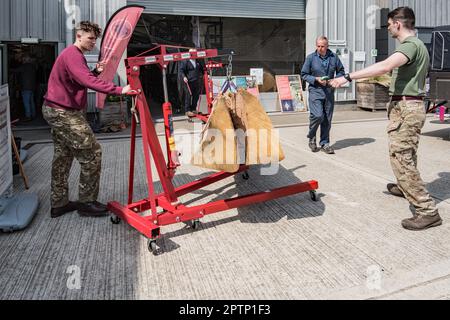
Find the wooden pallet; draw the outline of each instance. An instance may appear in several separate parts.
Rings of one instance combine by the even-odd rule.
[[[387,105],[390,100],[389,93],[389,89],[381,85],[373,83],[360,83],[362,82],[356,84],[357,92],[357,108],[368,109],[373,111],[380,110],[387,110]]]

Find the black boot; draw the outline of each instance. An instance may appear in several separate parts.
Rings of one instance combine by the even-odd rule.
[[[62,207],[52,208],[51,209],[51,218],[56,218],[65,214],[66,213],[74,211],[78,209],[78,203],[69,201],[66,205]]]
[[[92,201],[94,202],[81,203],[81,201],[78,205],[78,212],[80,216],[91,217],[98,217],[109,216],[107,206],[103,204],[96,201]]]

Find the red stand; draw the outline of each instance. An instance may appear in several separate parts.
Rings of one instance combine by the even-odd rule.
[[[171,104],[168,100],[166,80],[166,68],[169,62],[174,61],[212,57],[217,56],[217,50],[211,49],[188,53],[166,54],[166,46],[160,46],[161,54],[155,56],[137,57],[126,59],[127,77],[132,89],[137,93],[134,97],[137,114],[132,117],[131,132],[131,142],[128,203],[124,205],[115,201],[108,203],[108,208],[114,215],[111,219],[113,223],[118,223],[122,219],[149,239],[148,247],[151,252],[156,253],[156,240],[161,236],[160,227],[180,222],[194,221],[193,227],[198,226],[198,220],[207,215],[260,202],[271,200],[303,192],[309,191],[313,200],[317,200],[315,191],[318,187],[318,181],[310,181],[263,192],[192,206],[186,206],[178,200],[179,197],[198,189],[247,170],[248,166],[241,166],[239,171],[235,173],[220,172],[179,187],[175,188],[172,181],[178,166],[180,165],[174,139]],[[146,99],[142,92],[142,86],[139,79],[140,65],[157,64],[161,66],[163,74],[163,82],[166,101],[163,105],[166,143],[167,164],[157,136]],[[144,199],[133,202],[134,170],[135,162],[136,129],[138,118],[141,126],[148,191],[148,197]],[[155,196],[151,164],[152,157],[164,192]],[[146,211],[150,211],[149,215],[141,215]]]

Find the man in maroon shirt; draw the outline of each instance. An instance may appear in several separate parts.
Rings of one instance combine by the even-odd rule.
[[[101,170],[101,148],[94,135],[85,117],[84,110],[87,104],[87,89],[115,95],[125,94],[130,91],[130,86],[120,87],[97,78],[97,75],[103,71],[103,63],[98,63],[96,69],[92,73],[88,68],[84,53],[92,50],[95,46],[97,38],[101,35],[101,30],[98,25],[84,20],[76,27],[76,40],[74,45],[67,47],[58,57],[51,72],[42,110],[45,120],[50,124],[54,146],[54,156],[52,164],[51,197],[51,217],[56,218],[68,212],[77,210],[81,216],[106,216],[108,211],[106,205],[97,202]],[[77,203],[69,201],[68,179],[74,157],[80,163],[81,169],[79,183],[79,198]]]

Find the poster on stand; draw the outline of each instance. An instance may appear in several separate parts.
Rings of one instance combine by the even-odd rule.
[[[8,84],[0,86],[0,196],[2,195],[9,189],[13,182],[12,161],[11,138],[9,103]]]
[[[264,69],[262,68],[250,68],[250,75],[251,75],[256,77],[257,85],[263,85],[264,83],[263,79],[264,73]]]
[[[304,112],[308,111],[306,100],[303,94],[303,92],[300,75],[276,75],[276,82],[278,90],[279,103],[281,112]]]

